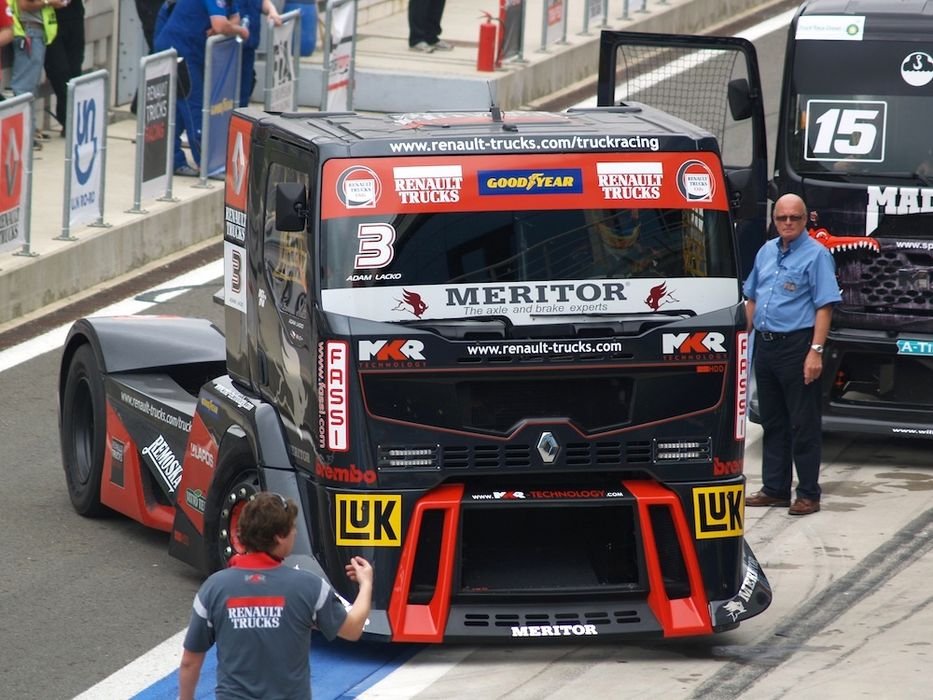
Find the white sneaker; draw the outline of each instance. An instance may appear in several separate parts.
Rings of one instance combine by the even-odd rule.
[[[454,46],[450,43],[442,39],[440,39],[430,47],[435,51],[450,51],[454,49]]]
[[[410,47],[410,50],[415,51],[426,53],[432,53],[436,48],[424,41],[421,41]]]

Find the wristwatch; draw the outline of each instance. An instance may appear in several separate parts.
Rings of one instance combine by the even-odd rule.
[[[824,346],[820,344],[811,344],[810,349],[819,354],[822,354],[824,350]]]

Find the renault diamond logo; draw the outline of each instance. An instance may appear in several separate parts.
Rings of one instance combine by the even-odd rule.
[[[560,446],[556,439],[551,432],[543,432],[537,444],[537,449],[544,463],[549,464],[554,462],[560,450]]]

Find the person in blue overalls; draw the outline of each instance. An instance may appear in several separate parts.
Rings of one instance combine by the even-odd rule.
[[[277,26],[282,24],[281,18],[272,0],[239,0],[241,15],[241,24],[249,28],[251,33],[249,39],[243,42],[242,57],[241,85],[239,107],[247,107],[256,83],[256,76],[254,68],[256,51],[260,42],[260,23],[262,19],[262,14],[266,14],[271,22]]]
[[[176,0],[173,7],[161,11],[155,39],[155,52],[174,48],[183,62],[179,67],[179,87],[177,99],[175,145],[175,175],[197,176],[200,162],[201,129],[202,111],[204,96],[205,46],[207,38],[215,34],[240,37],[244,41],[249,40],[249,29],[240,25],[237,0]],[[189,165],[181,146],[181,131],[186,132],[193,162]]]

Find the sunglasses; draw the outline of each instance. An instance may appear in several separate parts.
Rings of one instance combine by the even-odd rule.
[[[776,222],[798,222],[804,219],[804,215],[781,215],[779,216],[775,216],[773,217]]]

